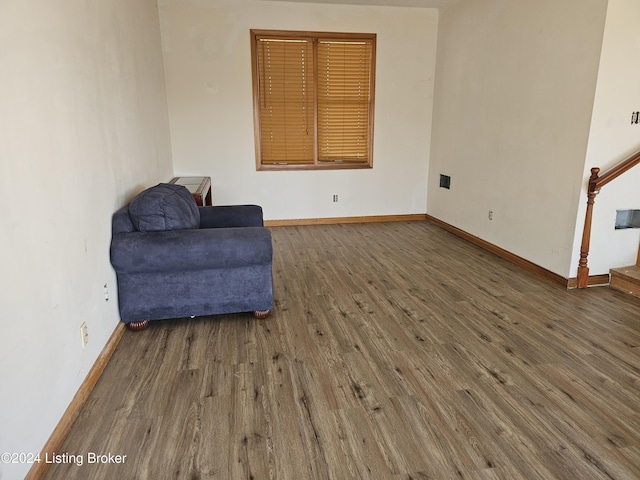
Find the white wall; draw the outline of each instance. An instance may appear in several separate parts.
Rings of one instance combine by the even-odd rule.
[[[576,277],[586,205],[586,189],[591,167],[600,167],[602,174],[640,149],[640,125],[631,125],[631,113],[640,110],[640,91],[638,84],[640,77],[640,33],[637,28],[640,17],[640,3],[636,0],[609,0],[595,100],[581,193],[571,269],[572,276]],[[614,230],[616,209],[640,209],[640,165],[604,187],[595,199],[590,253],[588,259],[590,275],[607,274],[611,268],[635,264],[640,240],[640,229]]]
[[[600,53],[607,0],[540,0],[533,2],[501,0],[463,0],[440,12],[437,70],[427,213],[564,277],[569,276],[577,211]],[[437,187],[440,173],[452,176],[451,191]],[[488,211],[493,211],[493,221],[488,218]]]
[[[190,0],[160,0],[160,15],[175,174],[211,175],[214,204],[257,203],[263,206],[266,219],[285,219],[426,213],[426,181],[428,169],[438,13],[437,9],[355,6],[262,1]],[[256,171],[255,160],[250,50],[250,28],[377,33],[377,61],[374,150],[374,168],[370,170],[275,172]],[[339,194],[339,203],[332,203],[332,194]]]
[[[141,189],[172,176],[157,6],[154,0],[104,0],[89,2],[82,0],[3,0],[0,4],[0,194],[2,233],[0,237],[0,382],[0,452],[39,452],[52,432],[119,321],[115,277],[109,261],[110,223],[112,213]],[[0,478],[23,478],[31,465],[0,464]],[[80,324],[87,321],[90,342],[83,351],[80,338]],[[105,302],[103,288],[106,283],[112,299]]]

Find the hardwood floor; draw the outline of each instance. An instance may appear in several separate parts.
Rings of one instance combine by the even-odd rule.
[[[80,455],[84,465],[56,464],[49,471],[47,479],[409,479],[640,479],[640,300],[605,287],[567,291],[534,276],[426,222],[273,227],[276,310],[267,320],[256,320],[248,314],[153,322],[145,332],[126,332],[59,454]],[[88,464],[89,453],[127,455],[123,464]]]

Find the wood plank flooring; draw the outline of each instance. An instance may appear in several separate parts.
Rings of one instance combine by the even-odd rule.
[[[259,321],[246,314],[155,322],[144,332],[126,332],[60,453],[81,456],[84,464],[56,464],[49,470],[47,479],[479,479],[640,479],[640,299],[604,287],[567,291],[540,279],[426,222],[397,223],[273,227],[275,310],[268,320]],[[127,456],[124,464],[87,463],[89,452]]]

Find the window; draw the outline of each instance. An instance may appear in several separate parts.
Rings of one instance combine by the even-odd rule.
[[[375,34],[349,34],[251,30],[255,137],[257,169],[262,170],[372,168],[374,84],[375,72]]]

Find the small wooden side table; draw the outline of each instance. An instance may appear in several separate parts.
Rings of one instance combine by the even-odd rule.
[[[212,201],[211,180],[209,176],[203,177],[175,177],[168,183],[171,183],[185,186],[190,191],[198,206],[212,206]]]

